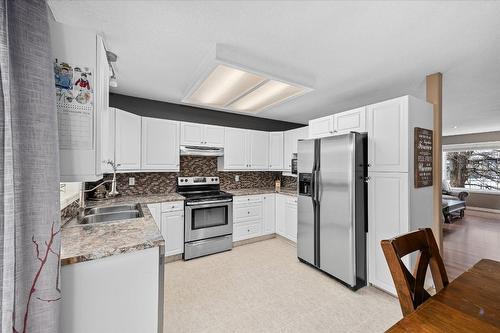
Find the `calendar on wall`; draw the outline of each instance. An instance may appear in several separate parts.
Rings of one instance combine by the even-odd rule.
[[[56,92],[56,101],[58,116],[59,142],[60,149],[87,150],[93,149],[94,96],[94,87],[92,71],[89,67],[78,66],[74,66],[64,62],[59,63],[57,59],[54,65]]]

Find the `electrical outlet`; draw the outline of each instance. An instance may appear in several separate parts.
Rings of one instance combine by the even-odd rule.
[[[238,182],[240,181],[240,176],[239,175],[235,175],[235,181]]]
[[[129,177],[129,186],[135,186],[135,177]]]

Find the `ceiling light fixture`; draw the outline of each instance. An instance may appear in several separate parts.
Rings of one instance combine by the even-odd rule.
[[[208,76],[191,95],[186,101],[196,104],[200,104],[211,105],[221,107],[227,106],[231,102],[237,97],[242,95],[254,88],[266,80],[263,77],[237,69],[223,65],[217,65],[214,69]]]
[[[243,96],[230,105],[231,108],[238,111],[251,112],[258,112],[273,105],[284,101],[303,92],[302,88],[296,86],[273,80],[269,80],[254,90]]]
[[[231,111],[256,113],[289,99],[303,94],[312,90],[312,89],[293,83],[288,83],[276,78],[266,75],[245,70],[238,66],[238,68],[222,63],[218,63],[200,83],[194,86],[183,102],[199,106],[206,106]]]

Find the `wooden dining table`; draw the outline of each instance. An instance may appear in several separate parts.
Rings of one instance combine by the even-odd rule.
[[[387,332],[489,332],[500,332],[500,262],[486,259],[482,259],[471,268],[452,281],[449,285],[433,296],[411,313],[390,328]]]

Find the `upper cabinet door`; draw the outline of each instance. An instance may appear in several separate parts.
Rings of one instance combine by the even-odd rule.
[[[247,131],[242,129],[230,128],[225,129],[225,138],[224,165],[224,169],[229,170],[243,170],[249,168],[249,163],[247,159]]]
[[[149,118],[143,117],[142,120],[142,170],[158,170],[179,171],[179,122],[162,119]]]
[[[101,115],[101,153],[102,173],[112,173],[113,171],[111,166],[104,161],[110,160],[115,161],[115,109],[110,107],[105,109],[104,109]]]
[[[249,168],[253,170],[268,170],[269,160],[269,136],[268,132],[258,131],[248,131],[249,142],[250,144],[250,149]]]
[[[369,171],[386,172],[408,172],[408,105],[406,97],[403,97],[371,105],[367,107],[368,116],[367,121],[369,147],[368,149]]]
[[[334,121],[334,134],[338,135],[350,133],[351,131],[362,132],[366,132],[366,107],[362,107],[355,109],[335,114],[333,117]]]
[[[209,125],[205,125],[204,128],[204,144],[210,147],[224,147],[224,136],[225,132],[224,131],[224,127],[215,126]]]
[[[117,109],[115,109],[115,120],[116,124],[115,127],[116,131],[115,136],[115,155],[116,163],[120,164],[118,170],[139,170],[141,167],[141,117],[137,115]]]
[[[283,164],[283,170],[287,172],[291,172],[291,162],[293,154],[293,149],[294,141],[296,141],[296,135],[294,130],[291,130],[284,132],[284,143]]]
[[[204,124],[199,124],[182,122],[180,126],[181,126],[181,145],[196,146],[204,145]]]
[[[284,137],[283,132],[270,132],[269,135],[269,170],[283,170],[283,159]]]
[[[318,138],[330,136],[334,135],[334,123],[333,116],[328,116],[320,118],[314,119],[309,121],[309,138]]]

